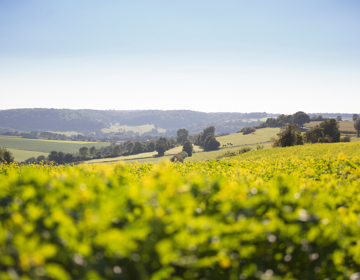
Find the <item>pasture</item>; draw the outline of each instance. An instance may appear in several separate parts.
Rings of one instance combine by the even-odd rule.
[[[237,133],[219,137],[216,137],[216,140],[220,142],[220,147],[221,149],[222,145],[227,145],[227,143],[232,143],[233,146],[238,146],[254,144],[269,142],[272,137],[276,137],[279,132],[280,132],[280,128],[261,128],[263,129],[258,129],[254,132],[250,134],[244,135],[242,134],[244,133]]]
[[[110,158],[94,159],[86,161],[86,163],[92,163],[90,164],[97,163],[105,163],[123,161],[134,161],[138,159],[148,159],[154,158],[157,154],[158,153],[154,151],[154,152],[141,153],[139,154],[124,156],[114,157]]]
[[[38,158],[37,157],[42,155],[46,157],[47,157],[49,153],[39,152],[34,151],[30,151],[14,149],[8,149],[12,154],[14,157],[15,161],[20,162],[22,162],[32,157]]]
[[[25,155],[31,157],[37,157],[38,153],[44,153],[48,154],[52,151],[61,151],[65,153],[74,153],[78,152],[81,147],[90,147],[94,146],[98,149],[105,146],[109,146],[109,143],[103,142],[96,142],[74,141],[48,140],[36,139],[31,139],[11,137],[0,137],[0,147],[4,147],[10,149],[17,150],[16,153],[19,157],[15,156],[15,161],[21,161]],[[19,152],[23,150],[25,152]]]
[[[174,155],[180,153],[182,150],[182,146],[178,146],[176,147],[171,149],[165,152],[165,155]],[[201,152],[204,150],[200,147],[195,145],[193,145],[193,151],[196,152]]]

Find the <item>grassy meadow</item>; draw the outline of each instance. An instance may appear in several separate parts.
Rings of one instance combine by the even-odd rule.
[[[30,151],[14,149],[8,149],[12,154],[14,157],[15,161],[20,162],[22,162],[29,158],[33,157],[37,158],[39,156],[43,156],[47,157],[49,153],[39,152],[34,151]]]
[[[103,142],[96,142],[74,141],[49,140],[37,139],[32,139],[0,136],[0,147],[5,147],[14,151],[14,156],[16,161],[21,161],[28,158],[46,154],[47,155],[52,151],[61,151],[65,153],[74,153],[78,152],[80,148],[85,146],[89,148],[93,146],[99,148],[110,145],[109,143]]]
[[[243,133],[237,133],[224,136],[215,138],[220,142],[220,147],[223,145],[227,145],[227,143],[232,143],[234,147],[235,146],[239,146],[246,145],[264,143],[270,141],[271,137],[276,137],[279,132],[280,132],[280,128],[261,128],[263,129],[258,129],[254,132],[246,135],[243,135]]]

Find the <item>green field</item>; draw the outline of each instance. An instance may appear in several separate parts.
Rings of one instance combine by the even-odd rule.
[[[148,132],[155,128],[155,126],[153,125],[149,125],[133,126],[121,125],[117,124],[113,124],[109,127],[111,128],[105,128],[101,130],[102,132],[106,133],[115,132],[119,132],[123,131],[125,132],[132,131],[135,133],[139,133],[140,135],[144,133]],[[166,129],[159,128],[156,130],[160,133],[162,133],[166,132]]]
[[[11,137],[0,137],[0,147],[4,147],[10,149],[16,150],[14,155],[16,161],[22,161],[25,156],[29,156],[26,159],[30,157],[36,157],[41,154],[48,154],[52,151],[61,151],[65,153],[75,153],[79,151],[79,148],[84,147],[84,146],[89,148],[93,146],[99,149],[100,148],[109,145],[109,143],[103,142],[95,142],[73,141],[47,140],[35,139],[31,139]]]
[[[276,137],[279,132],[280,132],[280,128],[265,128],[261,129],[257,129],[254,133],[244,135],[241,133],[230,134],[230,135],[215,138],[220,142],[221,148],[222,146],[223,145],[227,145],[227,143],[232,143],[234,147],[235,146],[246,145],[262,143],[269,142],[272,137]]]
[[[174,155],[180,153],[182,150],[182,146],[178,146],[176,147],[171,149],[165,152],[165,155]],[[204,149],[198,146],[194,145],[193,146],[193,151],[196,152],[202,152],[203,150]]]
[[[92,163],[90,164],[97,163],[105,163],[114,162],[131,160],[132,161],[139,159],[150,159],[154,158],[157,154],[157,152],[148,152],[146,153],[142,153],[134,155],[122,156],[110,158],[93,159],[93,160],[86,161],[86,163]]]
[[[215,159],[223,155],[228,152],[237,152],[243,147],[234,147],[230,148],[220,149],[218,150],[205,152],[201,152],[193,153],[192,157],[188,157],[184,160],[186,161],[202,161],[204,160]],[[268,143],[260,144],[261,147],[262,145],[264,149],[270,149],[272,145],[272,142],[266,142]],[[249,144],[245,146],[252,149],[252,150],[256,150],[258,145],[259,144]]]
[[[49,153],[40,152],[32,151],[21,150],[15,149],[10,149],[12,148],[8,149],[12,154],[14,157],[15,161],[20,162],[22,162],[32,157],[38,158],[37,157],[42,155],[46,157],[47,157]]]

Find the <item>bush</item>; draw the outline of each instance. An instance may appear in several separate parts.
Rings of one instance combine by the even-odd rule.
[[[218,160],[225,157],[230,157],[245,153],[251,150],[251,148],[249,147],[245,147],[241,149],[236,152],[232,152],[228,151],[222,155],[218,157],[217,156],[217,160]]]
[[[183,158],[178,154],[174,155],[170,160],[171,162],[178,163],[183,163]]]
[[[193,152],[193,146],[190,141],[185,141],[183,147],[183,151],[187,153],[188,154],[186,155],[191,157]]]
[[[246,126],[239,131],[244,133],[242,134],[244,135],[249,134],[256,131],[257,130],[253,127]]]
[[[238,154],[241,154],[246,152],[251,151],[251,147],[245,147],[243,148],[239,150],[238,149]]]
[[[220,144],[213,135],[208,135],[205,140],[204,144],[204,148],[206,151],[210,151],[217,150],[219,148]]]
[[[36,157],[31,157],[27,159],[24,161],[26,164],[36,164],[37,162],[35,158]]]
[[[308,143],[318,143],[320,138],[323,138],[324,136],[324,129],[318,126],[315,126],[315,127],[305,132],[305,141]]]
[[[14,162],[14,158],[12,154],[8,149],[4,148],[0,148],[0,165],[1,163],[8,164]]]
[[[283,147],[299,145],[303,145],[303,138],[300,131],[299,130],[295,125],[288,125],[278,134],[278,138],[274,140],[273,147]]]
[[[179,153],[179,155],[182,159],[186,159],[184,158],[188,157],[188,153],[185,151],[183,151]]]
[[[260,125],[255,126],[256,129],[259,129],[268,127],[268,125],[264,122],[262,123],[258,124]]]
[[[350,137],[348,136],[344,136],[340,138],[340,142],[350,142]]]

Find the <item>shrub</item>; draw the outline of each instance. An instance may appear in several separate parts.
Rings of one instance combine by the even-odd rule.
[[[288,125],[278,134],[278,138],[274,140],[273,147],[283,147],[299,145],[303,145],[303,138],[299,129],[294,125]]]
[[[0,165],[1,163],[8,164],[14,162],[14,158],[12,154],[8,149],[4,148],[0,148]]]
[[[315,126],[315,127],[305,132],[305,141],[308,143],[318,143],[319,139],[324,137],[324,129],[318,126]]]
[[[183,147],[183,151],[187,153],[188,154],[186,155],[191,157],[193,152],[193,146],[190,141],[185,141]]]
[[[256,129],[259,129],[268,127],[269,126],[265,123],[267,122],[263,122],[263,123],[258,124],[260,125],[255,126]]]
[[[251,150],[251,147],[245,147],[243,148],[239,150],[238,149],[238,154],[241,154],[247,152]]]
[[[170,160],[171,162],[178,163],[183,163],[183,158],[178,154],[174,155]]]
[[[242,134],[244,135],[249,134],[256,131],[257,130],[253,127],[246,126],[239,131],[244,133]]]
[[[350,142],[350,137],[348,136],[344,136],[340,138],[340,142]]]
[[[230,157],[245,153],[251,150],[251,148],[249,147],[245,147],[241,149],[236,152],[232,152],[228,151],[222,155],[218,157],[217,156],[217,160],[218,160],[225,157]]]
[[[188,153],[185,151],[183,151],[179,153],[179,155],[182,159],[186,159],[184,158],[188,157]]]

